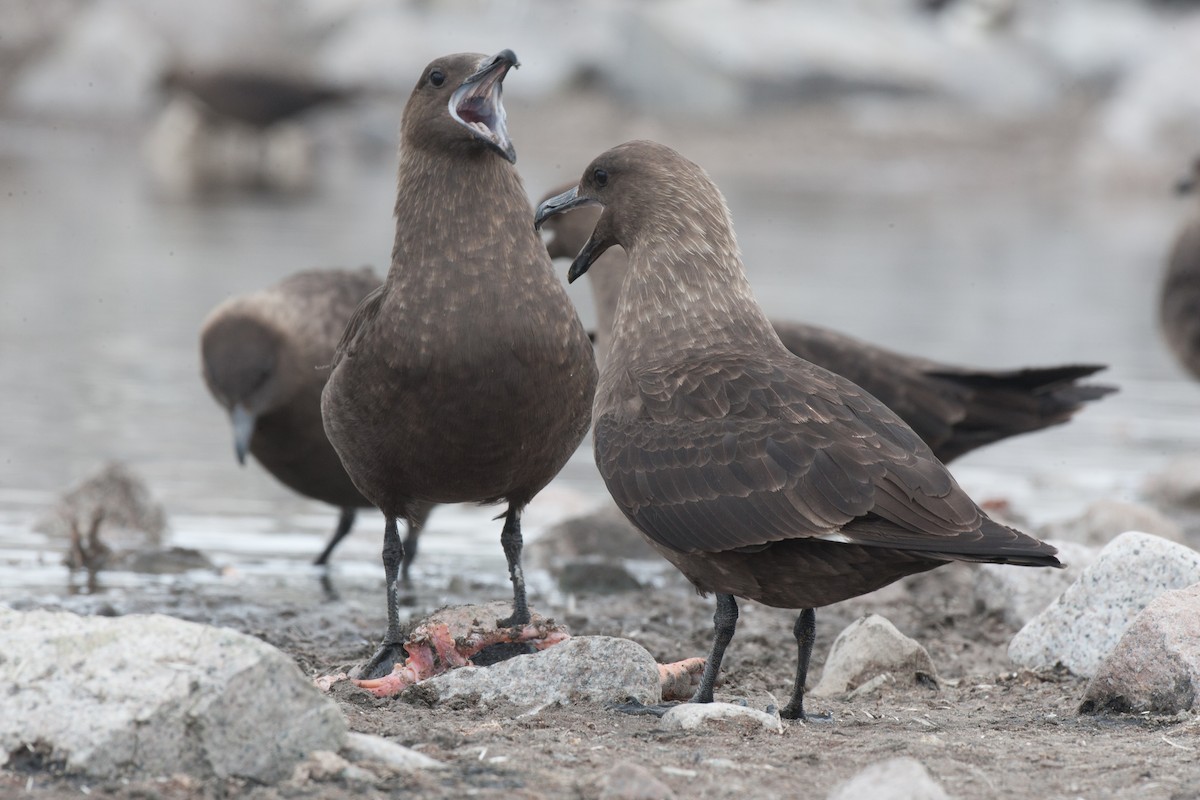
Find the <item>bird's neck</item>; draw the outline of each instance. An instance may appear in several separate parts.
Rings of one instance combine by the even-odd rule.
[[[631,273],[624,283],[613,324],[613,337],[607,365],[619,370],[637,364],[650,365],[673,361],[685,361],[713,350],[766,352],[780,345],[745,276],[735,241],[696,239],[688,243],[658,239],[648,245],[634,244],[629,251]]]
[[[395,211],[396,231],[388,283],[406,282],[413,278],[446,282],[437,272],[451,265],[459,274],[476,275],[481,279],[504,280],[508,277],[493,270],[495,262],[511,257],[516,248],[542,246],[532,227],[533,212],[519,176],[511,164],[489,151],[467,153],[432,152],[406,147],[401,154]]]

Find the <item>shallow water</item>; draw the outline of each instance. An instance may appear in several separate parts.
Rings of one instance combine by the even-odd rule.
[[[55,544],[30,529],[61,492],[112,459],[129,462],[169,511],[170,543],[201,549],[226,570],[223,578],[194,578],[249,586],[268,577],[308,588],[316,574],[306,566],[334,526],[336,512],[284,490],[258,466],[236,467],[227,420],[208,396],[199,375],[196,334],[207,311],[229,295],[252,290],[303,267],[372,264],[382,273],[390,248],[394,162],[389,152],[365,159],[346,149],[323,152],[320,192],[288,203],[257,196],[189,204],[156,197],[143,171],[135,136],[0,119],[0,601],[63,593],[67,580]],[[1197,452],[1200,389],[1173,364],[1158,338],[1154,316],[1158,275],[1173,229],[1186,211],[1168,196],[1082,193],[1073,182],[1000,180],[987,193],[938,172],[936,150],[922,171],[848,180],[839,186],[810,185],[738,170],[736,161],[711,167],[728,198],[752,280],[770,314],[821,323],[910,352],[959,363],[1000,367],[1080,361],[1111,364],[1100,380],[1121,385],[1121,393],[1090,407],[1070,425],[987,448],[954,464],[954,472],[977,499],[1004,497],[1036,523],[1077,513],[1094,498],[1136,499],[1140,482],[1175,456]],[[506,584],[494,508],[440,508],[429,524],[415,574],[437,588],[463,573]],[[526,513],[527,538],[535,538],[549,523],[599,504],[605,495],[586,446]],[[366,513],[334,559],[344,581],[377,587],[381,518]],[[525,148],[520,165],[532,195],[573,176],[591,152],[564,166],[561,152]],[[169,579],[110,575],[103,586],[123,592]],[[572,287],[586,324],[593,319],[585,286]]]

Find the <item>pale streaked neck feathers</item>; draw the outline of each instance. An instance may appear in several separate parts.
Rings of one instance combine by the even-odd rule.
[[[438,272],[451,264],[461,274],[478,276],[482,280],[507,280],[507,272],[495,272],[496,260],[508,261],[519,248],[545,251],[532,226],[532,210],[517,170],[509,163],[490,151],[467,152],[404,147],[401,154],[395,211],[396,233],[387,284],[407,284],[413,280],[446,282]]]
[[[744,270],[727,206],[718,189],[701,173],[697,175],[679,174],[672,183],[655,188],[654,201],[625,219],[637,220],[616,235],[628,254],[630,274],[625,281],[614,319],[611,355],[606,366],[618,371],[631,365],[681,361],[710,352],[768,351],[783,348],[754,297]]]

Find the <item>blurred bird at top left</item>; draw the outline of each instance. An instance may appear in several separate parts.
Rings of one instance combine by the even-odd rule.
[[[169,195],[189,197],[229,190],[254,190],[295,195],[311,190],[315,177],[315,146],[303,123],[308,113],[322,107],[342,105],[361,93],[358,87],[329,85],[297,73],[234,66],[204,70],[173,65],[160,76],[157,87],[167,100],[152,127],[146,143],[146,154],[156,185]]]

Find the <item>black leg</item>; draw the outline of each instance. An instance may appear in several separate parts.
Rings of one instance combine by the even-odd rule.
[[[796,680],[791,700],[785,708],[780,712],[780,716],[787,719],[807,719],[803,707],[803,699],[808,669],[815,637],[815,611],[811,609],[803,609],[796,620],[793,633],[797,643],[798,653]]]
[[[401,567],[401,582],[407,587],[410,583],[410,567],[417,553],[419,537],[432,510],[433,506],[429,504],[422,504],[413,503],[407,521],[407,532],[404,542],[404,552]]]
[[[505,522],[501,536],[501,542],[506,559],[514,591],[513,612],[510,617],[496,622],[498,627],[514,627],[529,624],[531,617],[527,603],[525,584],[520,561],[523,543],[520,528],[519,511],[510,504],[505,516]]]
[[[717,593],[716,598],[717,603],[714,615],[714,639],[711,653],[705,664],[700,685],[690,702],[699,703],[712,703],[715,683],[725,651],[734,634],[738,617],[738,610],[735,598],[731,595]]]
[[[344,507],[341,511],[337,526],[331,538],[322,552],[312,564],[319,566],[326,565],[330,556],[340,541],[350,533],[356,518],[356,510],[352,507]]]
[[[389,674],[396,663],[404,661],[406,656],[400,638],[397,586],[400,564],[403,558],[403,547],[399,537],[397,519],[388,515],[386,523],[383,552],[383,560],[387,585],[387,611],[388,623],[384,639],[374,657],[360,671],[359,678],[376,678]]]

